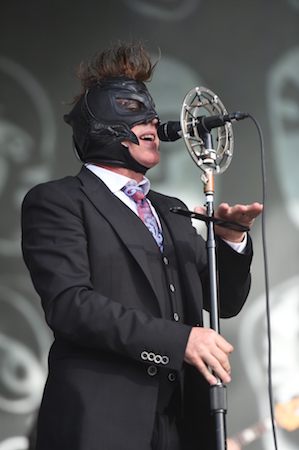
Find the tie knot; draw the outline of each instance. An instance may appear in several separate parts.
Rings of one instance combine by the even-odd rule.
[[[137,186],[127,185],[123,188],[124,193],[128,196],[132,198],[135,202],[141,202],[144,200],[145,196],[141,187]]]

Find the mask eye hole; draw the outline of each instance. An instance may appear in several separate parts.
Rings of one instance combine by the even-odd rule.
[[[143,103],[138,101],[138,100],[126,98],[116,98],[116,103],[119,109],[126,112],[136,112],[145,111],[146,107]]]

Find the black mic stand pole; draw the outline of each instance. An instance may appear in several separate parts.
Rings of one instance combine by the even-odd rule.
[[[205,221],[207,225],[207,253],[209,274],[211,310],[210,315],[210,327],[219,333],[219,315],[218,286],[216,252],[216,244],[214,228],[215,224],[241,231],[249,231],[240,224],[232,223],[214,217],[214,173],[222,173],[228,166],[231,160],[233,152],[233,131],[230,121],[248,117],[248,114],[236,114],[228,116],[225,107],[217,95],[203,86],[192,89],[186,96],[182,105],[180,122],[182,134],[189,153],[195,163],[203,172],[201,178],[204,184],[204,192],[206,196],[206,215],[195,213],[174,207],[173,211],[194,218]],[[225,416],[227,411],[226,388],[214,372],[217,381],[216,385],[210,386],[210,400],[211,414],[215,417],[217,450],[227,450]],[[206,110],[211,118],[208,127],[200,112]],[[215,127],[216,149],[213,149],[211,131]]]
[[[214,222],[211,220],[207,222],[207,252],[209,273],[211,309],[210,316],[210,327],[220,334],[219,318],[218,283],[217,275],[216,252],[216,244],[214,226]],[[226,430],[225,415],[227,411],[227,406],[226,387],[218,377],[218,376],[214,374],[217,380],[217,384],[210,387],[210,402],[211,414],[215,417],[216,440],[216,446],[217,450],[226,450]],[[213,170],[206,169],[201,178],[204,184],[204,192],[206,196],[206,212],[208,217],[212,218],[214,214],[214,175]],[[209,133],[206,133],[205,138],[206,144],[206,148],[211,149],[211,137]]]

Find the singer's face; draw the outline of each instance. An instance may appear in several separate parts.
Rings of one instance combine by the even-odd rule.
[[[139,124],[131,128],[137,137],[139,141],[139,146],[126,140],[124,143],[129,149],[131,156],[139,163],[144,166],[148,168],[152,168],[158,164],[160,160],[159,147],[160,142],[157,133],[158,119],[154,118],[150,123],[144,124]]]

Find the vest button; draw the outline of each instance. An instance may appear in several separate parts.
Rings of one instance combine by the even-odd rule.
[[[149,366],[147,370],[147,373],[151,376],[155,376],[157,373],[158,369],[154,366]]]
[[[180,320],[179,314],[175,312],[173,315],[174,320],[177,322]]]
[[[175,290],[176,290],[174,285],[171,283],[169,286],[169,288],[171,292],[175,292]]]

